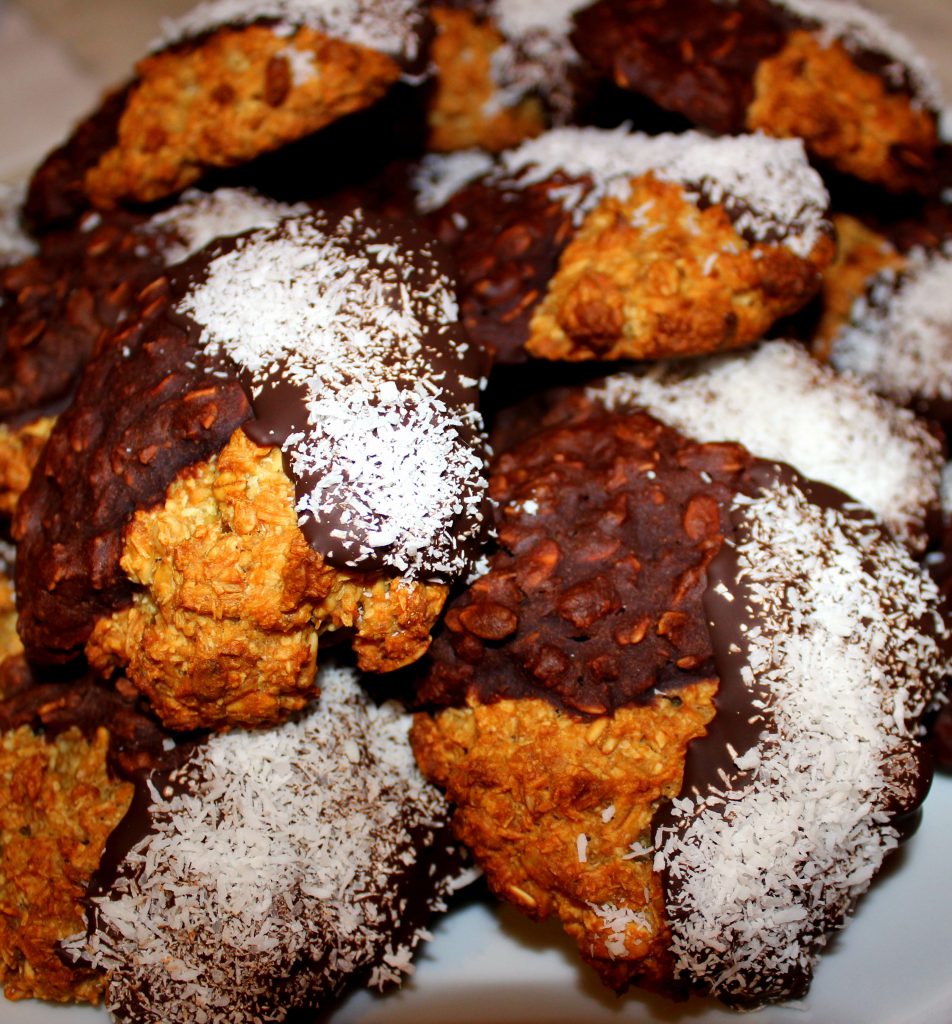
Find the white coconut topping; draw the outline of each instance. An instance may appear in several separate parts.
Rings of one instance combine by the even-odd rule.
[[[335,995],[353,973],[371,968],[370,984],[377,987],[398,981],[411,970],[411,950],[427,936],[421,927],[431,909],[438,909],[456,879],[428,871],[429,846],[446,825],[449,811],[441,794],[418,774],[408,742],[409,715],[393,702],[378,707],[361,692],[355,672],[326,666],[320,671],[321,706],[300,721],[262,732],[239,731],[213,737],[193,755],[181,773],[188,788],[172,797],[153,791],[153,831],[128,854],[113,893],[95,900],[96,931],[67,940],[67,951],[109,971],[108,1006],[134,1008],[135,1019],[170,1024],[247,1024],[283,1020],[289,1009]]]
[[[264,20],[274,23],[276,33],[289,35],[301,27],[310,28],[335,38],[409,60],[416,59],[420,44],[417,28],[420,16],[420,4],[415,0],[207,0],[180,17],[163,20],[161,36],[151,45],[154,51],[225,26],[241,26]]]
[[[306,203],[290,204],[281,203],[248,189],[223,188],[209,194],[193,188],[184,193],[175,205],[153,216],[141,230],[147,234],[157,235],[160,239],[160,251],[167,265],[179,262],[203,248],[213,239],[234,236],[255,228],[272,227],[287,217],[305,214],[310,209]]]
[[[448,154],[428,154],[421,161],[413,176],[411,184],[415,194],[417,210],[422,213],[429,213],[444,205],[451,196],[472,181],[489,172],[494,165],[493,158],[482,150],[470,149]]]
[[[681,797],[674,802],[673,826],[657,830],[655,868],[668,871],[668,914],[675,923],[672,947],[680,974],[708,985],[716,994],[778,998],[791,983],[791,972],[808,972],[831,927],[838,927],[898,839],[888,822],[887,807],[906,806],[915,791],[912,753],[919,721],[949,667],[931,630],[947,644],[949,634],[938,613],[938,589],[899,543],[886,539],[871,517],[861,518],[811,504],[794,485],[777,484],[756,499],[736,498],[744,519],[736,549],[747,620],[748,685],[756,695],[764,693],[768,726],[757,745],[734,760],[744,775],[737,790]]]
[[[491,75],[495,89],[483,114],[490,116],[502,109],[514,106],[532,92],[544,97],[552,109],[556,123],[563,123],[570,113],[571,99],[568,78],[569,69],[578,61],[578,55],[568,39],[574,13],[588,4],[589,0],[552,0],[543,4],[526,0],[494,0],[490,8],[492,20],[503,36],[504,42],[491,56]]]
[[[19,223],[19,216],[26,194],[26,182],[13,185],[0,183],[0,267],[17,263],[33,255],[37,249],[37,243],[25,233]]]
[[[840,40],[850,51],[863,50],[883,56],[892,61],[883,69],[890,82],[898,87],[909,84],[920,101],[933,110],[941,110],[943,105],[942,86],[932,67],[910,40],[895,30],[878,14],[850,0],[772,0],[776,5],[809,22],[819,23],[820,37],[827,45],[834,40]]]
[[[482,453],[473,438],[481,423],[474,406],[453,404],[454,381],[434,371],[433,329],[436,324],[440,355],[463,366],[469,346],[451,335],[458,313],[451,282],[440,274],[429,250],[422,266],[416,266],[405,251],[356,210],[330,230],[321,216],[288,220],[278,227],[241,236],[236,247],[212,259],[208,271],[176,307],[203,327],[201,342],[210,354],[224,353],[253,377],[252,397],[276,379],[305,393],[305,418],[282,444],[295,476],[312,481],[297,503],[301,523],[335,521],[361,551],[351,565],[384,552],[386,563],[405,575],[458,576],[469,568],[468,540],[481,531],[483,494],[486,488]]]
[[[832,343],[830,360],[837,369],[850,372],[864,380],[875,390],[905,404],[917,398],[931,399],[952,399],[952,253],[952,248],[928,255],[918,250],[912,253],[902,274],[888,268],[874,276],[865,293],[856,299],[851,309],[849,322],[837,334]]]
[[[572,26],[572,15],[590,4],[591,0],[546,0],[542,3],[537,0],[494,0],[491,10],[493,19],[502,33],[510,39],[518,40],[535,32],[543,32],[556,37],[567,38]]]
[[[921,550],[926,543],[925,519],[938,505],[939,477],[943,461],[940,443],[914,415],[871,393],[865,386],[814,362],[803,348],[788,342],[772,341],[745,352],[699,361],[660,364],[645,373],[617,373],[589,392],[609,408],[642,407],[675,428],[702,441],[738,441],[759,457],[787,462],[808,477],[831,484],[876,511],[897,535]]]
[[[517,179],[524,186],[545,180],[559,171],[569,176],[592,178],[593,189],[566,189],[561,201],[578,222],[608,194],[623,199],[629,195],[631,179],[651,172],[659,179],[680,184],[690,198],[725,205],[739,234],[754,240],[777,240],[800,256],[807,256],[829,227],[824,215],[830,200],[819,174],[808,165],[801,139],[776,140],[760,134],[714,139],[695,132],[649,136],[621,128],[609,131],[593,128],[564,128],[551,130],[502,155],[497,179]]]

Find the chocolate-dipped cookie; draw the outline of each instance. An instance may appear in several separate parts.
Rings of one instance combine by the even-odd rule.
[[[31,657],[59,661],[84,648],[93,665],[106,674],[119,667],[149,694],[163,719],[175,728],[278,721],[313,696],[318,637],[328,631],[351,637],[363,667],[385,671],[422,655],[450,581],[468,572],[486,532],[482,442],[476,405],[484,357],[460,332],[447,266],[434,239],[414,226],[354,212],[286,220],[277,226],[212,245],[142,292],[137,316],[110,337],[86,370],[72,406],[58,421],[17,512],[19,627]]]
[[[676,995],[699,990],[745,1007],[800,996],[829,933],[841,925],[922,800],[928,775],[916,738],[919,722],[949,666],[950,634],[939,613],[938,589],[873,516],[839,491],[812,483],[784,465],[756,459],[735,443],[694,443],[642,412],[611,412],[577,394],[553,409],[542,428],[498,458],[491,479],[500,542],[483,575],[449,607],[418,696],[430,708],[417,716],[411,738],[421,767],[456,804],[455,825],[497,893],[534,918],[557,916],[605,982],[620,991],[635,981]]]
[[[588,63],[621,86],[646,95],[665,108],[687,116],[696,125],[718,133],[757,131],[780,137],[801,137],[812,155],[850,175],[897,191],[927,187],[936,164],[938,113],[943,107],[940,85],[916,49],[875,14],[848,0],[599,0],[577,14],[572,41]]]
[[[496,169],[467,185],[432,214],[438,233],[453,249],[460,267],[460,300],[463,319],[473,336],[493,350],[497,362],[518,362],[532,356],[555,360],[646,358],[699,354],[752,344],[780,317],[796,311],[814,295],[835,248],[825,214],[828,198],[818,175],[807,165],[799,142],[752,137],[714,140],[695,133],[651,137],[622,130],[555,129],[502,155]],[[434,205],[430,190],[446,191],[439,175],[430,174],[420,201],[425,208]],[[458,179],[459,162],[445,165],[452,181]]]

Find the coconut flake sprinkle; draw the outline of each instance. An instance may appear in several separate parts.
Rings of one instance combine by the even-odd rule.
[[[609,131],[593,128],[555,128],[503,154],[495,178],[504,183],[525,186],[546,180],[556,173],[592,181],[592,188],[564,190],[563,204],[578,224],[606,195],[624,199],[630,194],[630,179],[652,172],[659,179],[681,185],[692,200],[725,205],[738,233],[752,241],[777,240],[799,256],[807,256],[829,228],[825,214],[830,200],[819,174],[809,166],[801,139],[776,140],[760,134],[712,139],[697,132],[651,136],[629,132],[624,127]]]
[[[952,400],[952,251],[952,247],[930,254],[917,249],[910,253],[907,266],[900,274],[890,268],[875,275],[864,294],[854,300],[849,321],[834,337],[830,354],[831,363],[839,370],[849,372],[865,381],[877,391],[905,405],[921,398],[927,400]]]
[[[457,875],[438,867],[430,848],[448,839],[448,807],[439,791],[425,782],[415,766],[408,742],[409,716],[393,702],[377,707],[360,689],[355,672],[327,666],[321,670],[322,706],[300,721],[262,732],[235,732],[210,738],[178,772],[174,796],[152,789],[151,831],[126,857],[113,891],[94,900],[95,931],[66,940],[65,951],[109,971],[107,1005],[136,1021],[169,1024],[249,1024],[282,1020],[294,1007],[315,1008],[336,994],[355,972],[370,971],[368,983],[377,988],[399,981],[412,969],[412,950],[427,937],[425,921],[452,889]]]
[[[481,424],[477,409],[480,354],[461,338],[453,289],[427,237],[357,212],[333,221],[321,214],[286,221],[274,229],[249,233],[210,257],[207,268],[194,279],[176,308],[201,326],[201,343],[210,355],[230,357],[246,380],[261,432],[272,429],[295,484],[300,525],[316,550],[332,563],[349,568],[391,567],[407,577],[453,578],[468,570],[485,527],[485,481]]]
[[[673,803],[673,824],[657,830],[655,868],[666,872],[666,896],[678,973],[724,998],[751,1003],[788,997],[799,992],[832,928],[840,927],[899,837],[890,815],[914,805],[918,767],[914,752],[919,721],[948,670],[949,632],[939,616],[937,588],[901,545],[884,535],[873,517],[814,505],[795,484],[780,481],[755,498],[736,497],[743,524],[735,544],[747,624],[748,689],[765,696],[767,727],[751,750],[737,752],[738,783],[722,791],[684,795]]]

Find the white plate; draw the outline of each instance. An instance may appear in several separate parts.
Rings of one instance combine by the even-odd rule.
[[[535,925],[511,909],[473,903],[444,917],[407,987],[381,998],[359,991],[323,1020],[321,1024],[660,1024],[724,1024],[749,1019],[759,1024],[942,1024],[952,1021],[952,915],[948,901],[952,868],[952,778],[937,778],[925,807],[925,819],[920,829],[862,903],[851,925],[837,938],[822,959],[809,997],[798,1004],[766,1009],[747,1019],[701,999],[678,1005],[635,992],[619,999],[600,986],[593,973],[578,960],[573,945],[555,924]],[[26,1002],[0,1004],[2,1024],[108,1024],[104,1011]]]

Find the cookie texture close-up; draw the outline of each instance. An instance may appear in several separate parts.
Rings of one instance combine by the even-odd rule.
[[[941,89],[930,69],[910,43],[864,6],[842,0],[827,4],[816,0],[600,0],[577,14],[572,41],[585,59],[620,85],[686,117],[700,127],[725,135],[754,130],[780,137],[801,137],[812,155],[846,174],[898,191],[925,187],[936,163]]]

